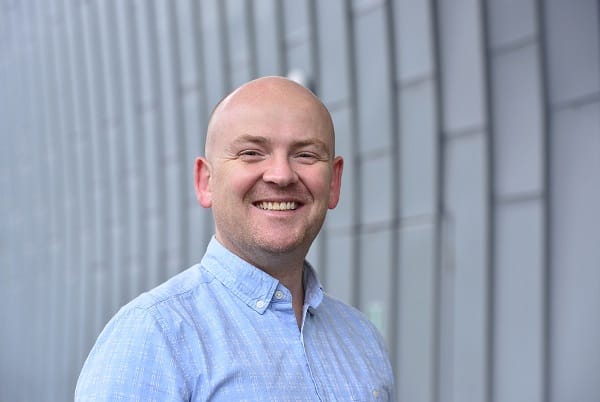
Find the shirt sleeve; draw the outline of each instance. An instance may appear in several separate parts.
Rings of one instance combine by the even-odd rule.
[[[110,321],[102,332],[84,364],[77,383],[75,394],[75,401],[183,401],[190,398],[184,374],[176,359],[176,352],[168,334],[151,309],[131,308],[121,311]]]

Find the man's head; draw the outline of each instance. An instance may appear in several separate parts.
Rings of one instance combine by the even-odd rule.
[[[293,81],[280,77],[265,77],[250,82],[240,87],[221,101],[213,111],[208,126],[204,158],[196,160],[195,181],[198,200],[203,207],[212,207],[215,222],[217,239],[237,255],[262,268],[274,256],[304,257],[322,225],[328,208],[335,208],[339,198],[343,160],[334,156],[334,132],[331,118],[326,108],[313,93]]]

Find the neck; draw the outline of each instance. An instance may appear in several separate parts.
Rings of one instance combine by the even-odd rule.
[[[290,291],[292,298],[292,305],[297,321],[298,327],[301,328],[304,302],[305,290],[303,284],[303,278],[304,258],[301,261],[291,265],[279,265],[275,268],[272,264],[268,267],[255,264],[258,267],[275,278]]]
[[[291,292],[292,298],[292,305],[297,321],[298,327],[301,328],[304,302],[305,290],[303,284],[303,270],[299,269],[292,272],[286,272],[281,275],[271,275],[278,279],[282,285],[286,287]]]
[[[278,280],[284,286],[290,291],[292,298],[292,305],[297,321],[298,327],[301,328],[303,311],[305,290],[303,284],[304,257],[291,259],[281,255],[277,256],[272,255],[265,259],[266,264],[262,264],[257,261],[248,261]]]
[[[290,252],[272,252],[264,250],[245,250],[233,247],[233,244],[222,243],[220,243],[246,261],[270,275],[276,279],[291,292],[293,308],[299,328],[301,328],[304,302],[303,272],[304,266],[304,259],[309,249],[296,249]],[[217,233],[217,239],[220,241]]]

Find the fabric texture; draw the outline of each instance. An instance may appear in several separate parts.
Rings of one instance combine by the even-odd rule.
[[[75,401],[389,401],[393,400],[393,374],[382,338],[374,326],[359,311],[324,293],[312,267],[306,262],[304,272],[305,300],[302,325],[299,330],[293,309],[290,292],[274,278],[231,253],[213,237],[202,261],[152,290],[139,296],[121,309],[103,330],[86,361],[78,380]]]

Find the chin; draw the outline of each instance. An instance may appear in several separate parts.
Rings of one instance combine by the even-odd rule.
[[[297,238],[279,239],[265,238],[260,238],[257,242],[263,250],[268,252],[272,254],[284,254],[296,252],[300,251],[306,248],[305,244],[307,239]]]

